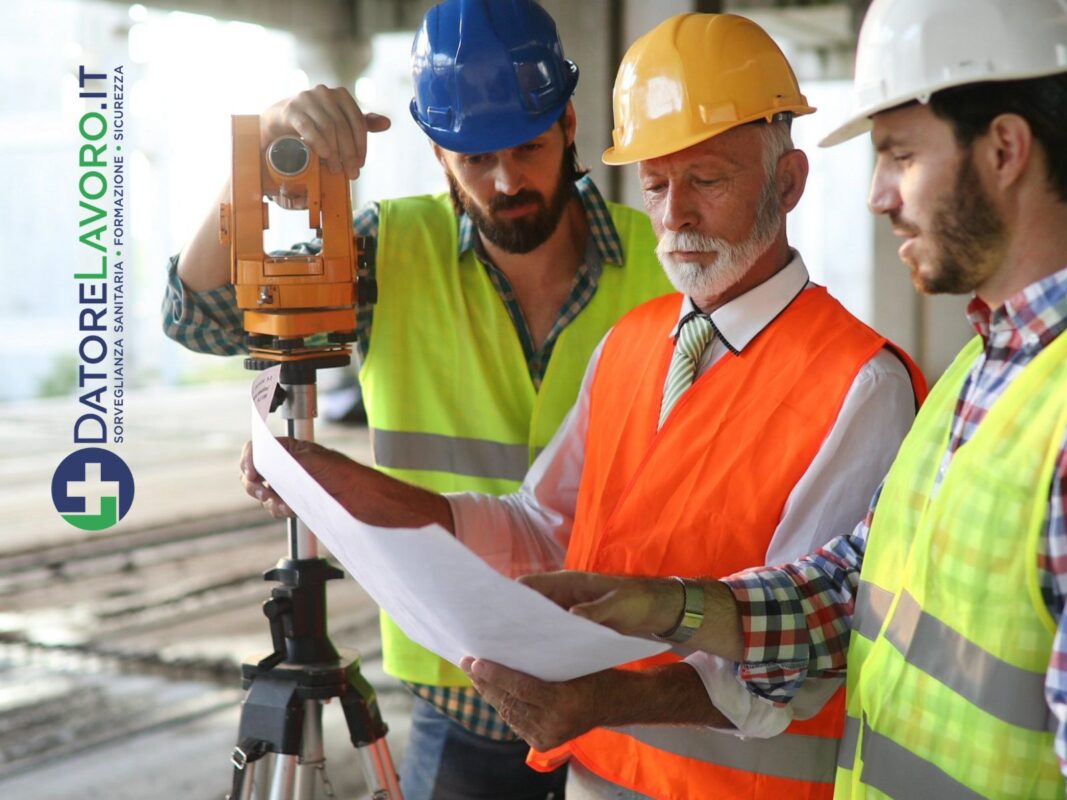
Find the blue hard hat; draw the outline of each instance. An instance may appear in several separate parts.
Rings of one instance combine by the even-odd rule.
[[[578,67],[564,57],[556,26],[550,15],[533,0],[447,0],[429,9],[412,46],[412,73],[415,95],[410,104],[411,115],[424,132],[444,149],[464,153],[482,153],[516,146],[540,135],[561,117],[578,80]]]

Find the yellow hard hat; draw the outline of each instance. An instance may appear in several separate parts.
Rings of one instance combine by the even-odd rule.
[[[626,53],[618,71],[613,92],[613,145],[602,154],[605,164],[628,164],[677,152],[736,126],[761,119],[769,122],[778,114],[800,115],[815,112],[801,93],[795,75],[781,50],[762,28],[744,17],[728,14],[685,13],[668,19],[637,40]]]

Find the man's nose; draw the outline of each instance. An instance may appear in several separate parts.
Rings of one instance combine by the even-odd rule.
[[[885,165],[880,162],[876,162],[867,201],[870,211],[875,214],[887,214],[899,210],[901,206],[901,200],[897,182]]]
[[[668,188],[664,199],[663,210],[663,225],[666,229],[677,232],[690,228],[696,225],[698,221],[698,215],[690,194],[681,183],[672,183]]]
[[[525,187],[525,179],[523,171],[516,162],[505,154],[498,158],[493,174],[494,188],[498,193],[506,195],[515,195]]]

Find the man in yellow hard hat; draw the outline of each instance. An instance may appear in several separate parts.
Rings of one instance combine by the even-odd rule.
[[[974,294],[966,311],[976,333],[935,386],[861,523],[823,548],[785,566],[757,570],[702,584],[708,614],[690,642],[743,664],[740,674],[758,695],[786,703],[809,676],[848,673],[847,726],[837,778],[837,798],[1064,798],[1067,769],[1067,62],[1067,5],[1061,0],[874,0],[862,25],[857,52],[853,115],[822,142],[830,146],[869,130],[877,158],[868,202],[873,212],[888,216],[902,242],[899,254],[922,293]],[[667,581],[631,581],[590,574],[561,573],[534,577],[534,584],[578,613],[630,633],[655,632],[677,616],[680,604]]]
[[[304,468],[357,517],[376,524],[415,526],[436,521],[503,573],[513,576],[559,566],[614,574],[681,576],[758,566],[821,543],[863,505],[855,487],[874,486],[913,417],[924,382],[908,357],[853,317],[822,288],[811,284],[800,255],[788,245],[784,219],[804,193],[808,160],[790,144],[790,118],[811,112],[781,51],[758,25],[735,15],[682,14],[663,23],[633,45],[619,70],[615,94],[615,144],[604,156],[608,163],[640,162],[642,188],[665,270],[679,292],[644,304],[622,318],[600,344],[590,361],[577,404],[516,493],[500,497],[472,493],[444,496],[388,480],[332,451],[308,444],[287,443]],[[476,686],[535,749],[529,763],[544,770],[570,759],[569,797],[829,797],[844,713],[836,684],[809,687],[798,704],[783,709],[747,694],[728,662],[682,651],[562,683],[547,683],[481,660],[463,663]],[[683,647],[702,617],[693,581],[673,576],[670,582],[684,612],[655,633]],[[279,500],[267,494],[247,456],[243,464],[248,488],[280,513]]]

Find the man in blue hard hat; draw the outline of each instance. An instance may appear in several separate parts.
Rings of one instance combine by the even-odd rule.
[[[449,194],[371,203],[355,216],[356,233],[378,237],[378,304],[359,309],[357,352],[378,469],[434,491],[501,494],[517,490],[533,456],[546,445],[576,398],[586,363],[603,334],[631,307],[672,290],[655,257],[656,239],[645,215],[605,201],[578,163],[574,143],[576,119],[571,100],[579,69],[564,57],[555,23],[533,0],[449,0],[429,10],[412,46],[413,118],[430,139],[451,185]],[[536,773],[524,764],[527,747],[477,694],[461,671],[410,641],[388,618],[382,617],[385,670],[406,682],[416,695],[411,739],[400,771],[405,798],[561,798],[563,775]],[[163,316],[166,334],[192,349],[220,354],[244,352],[241,321],[229,281],[229,253],[217,243],[217,214],[213,211],[179,256],[171,259]],[[356,179],[366,158],[367,133],[387,130],[390,120],[361,110],[346,89],[319,86],[273,105],[260,116],[262,145],[295,131],[334,169]]]

